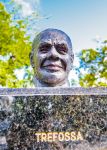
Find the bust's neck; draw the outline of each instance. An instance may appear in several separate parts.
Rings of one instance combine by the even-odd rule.
[[[69,81],[67,80],[56,85],[49,84],[47,83],[41,82],[36,78],[34,77],[33,81],[34,79],[34,83],[35,87],[62,87],[60,88],[65,87],[70,87]]]

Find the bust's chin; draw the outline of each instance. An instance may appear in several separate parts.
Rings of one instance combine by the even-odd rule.
[[[49,72],[45,70],[41,70],[43,69],[39,70],[39,73],[35,75],[37,76],[34,77],[34,82],[36,87],[57,87],[65,85],[63,86],[65,87],[69,87],[69,84],[67,76],[68,78],[68,74],[64,71],[54,71],[56,72],[52,71],[54,72]]]
[[[41,71],[40,73],[41,73],[41,76],[42,78],[40,80],[42,81],[49,84],[53,84],[54,85],[54,84],[56,85],[62,81],[66,79],[65,75],[66,76],[65,72],[62,71],[48,72],[48,71]],[[38,79],[39,79],[39,78]]]
[[[48,79],[48,82],[43,82],[43,79],[41,82],[41,80],[36,78],[35,76],[33,80],[34,80],[34,83],[35,87],[62,87],[60,88],[65,87],[70,87],[68,80],[67,81],[57,82],[53,82],[51,81],[50,83]]]

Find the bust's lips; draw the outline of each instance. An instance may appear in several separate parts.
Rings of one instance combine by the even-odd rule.
[[[45,66],[45,63],[42,67],[42,68],[52,71],[50,70],[54,71],[58,71],[63,69],[65,68],[60,65],[56,64],[46,64]]]
[[[47,65],[43,65],[43,68],[51,70],[59,71],[57,70],[63,69],[63,67],[59,65],[55,64],[49,64]]]

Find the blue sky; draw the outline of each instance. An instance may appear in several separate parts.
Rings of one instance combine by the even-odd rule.
[[[107,0],[41,0],[40,3],[40,10],[44,16],[45,15],[50,16],[50,18],[46,20],[43,20],[39,22],[39,26],[40,30],[44,30],[42,29],[53,27],[51,28],[56,28],[60,29],[64,31],[71,37],[75,53],[84,48],[91,48],[96,46],[97,45],[95,41],[93,39],[101,37],[103,39],[107,39],[107,16],[106,18],[107,10]]]
[[[95,48],[98,44],[93,40],[100,37],[103,39],[107,39],[107,21],[106,17],[107,11],[107,0],[14,0],[16,3],[22,5],[22,15],[25,16],[29,15],[32,13],[37,11],[37,9],[39,10],[41,15],[49,17],[48,19],[42,19],[35,24],[35,25],[39,31],[43,30],[47,28],[57,28],[62,30],[67,33],[70,37],[72,41],[73,45],[73,50],[74,48],[75,53],[80,51],[81,49],[88,48]],[[10,0],[0,0],[6,2]]]

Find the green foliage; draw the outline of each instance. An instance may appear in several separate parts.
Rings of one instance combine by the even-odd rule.
[[[8,13],[2,3],[0,3],[0,55],[3,57],[0,57],[0,85],[2,86],[14,88],[21,87],[26,87],[26,80],[28,79],[23,80],[19,80],[15,74],[15,72],[14,74],[15,69],[19,69],[24,67],[28,68],[30,64],[29,57],[29,55],[31,48],[30,36],[26,36],[26,25],[23,20],[18,20],[17,19],[16,24],[12,24],[13,22],[11,18],[11,14]],[[8,56],[8,59],[6,59],[6,56]]]
[[[107,84],[107,49],[106,42],[107,40],[103,41],[105,42],[102,42],[100,46],[98,47],[100,48],[92,49],[84,49],[80,52],[79,56],[80,60],[80,66],[78,70],[79,72],[79,82],[81,86],[86,87],[90,87],[105,86],[106,88]]]

